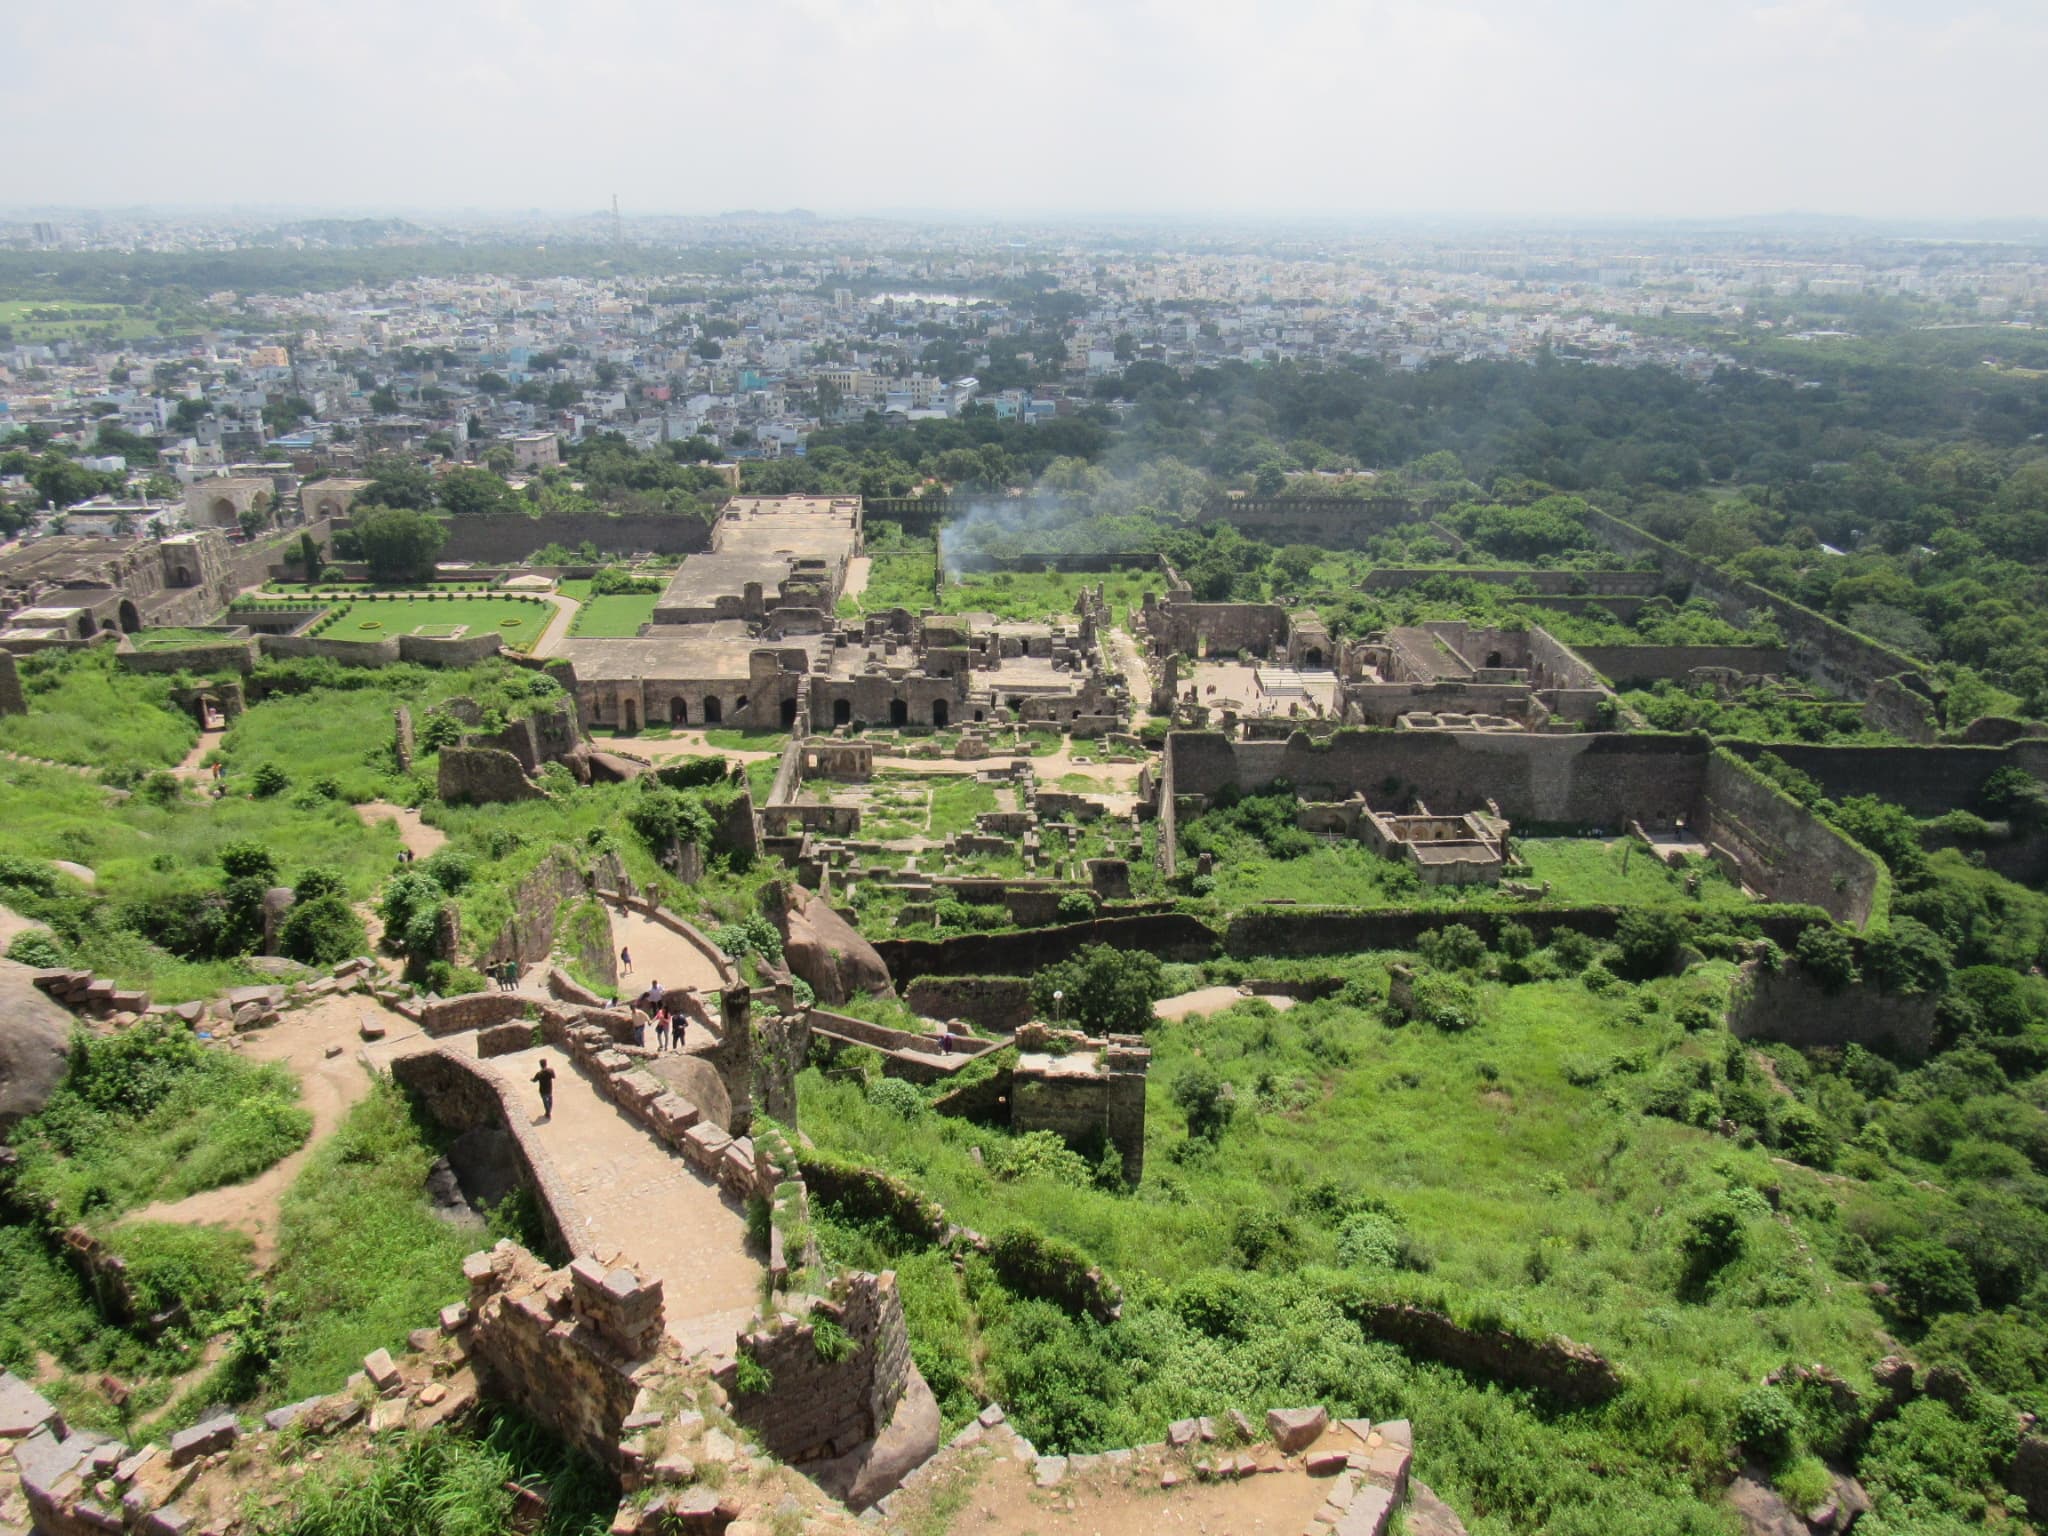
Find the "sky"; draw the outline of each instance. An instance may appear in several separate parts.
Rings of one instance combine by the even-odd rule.
[[[912,210],[985,214],[1736,216],[1792,212],[1955,219],[2048,216],[2048,2],[2021,0],[1002,0],[107,0],[63,5],[0,3],[0,204],[86,206],[261,203],[380,210],[590,210],[618,198],[631,213],[803,208],[830,214]]]

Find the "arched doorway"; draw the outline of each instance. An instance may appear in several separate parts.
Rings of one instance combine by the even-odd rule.
[[[908,706],[905,700],[899,698],[891,701],[890,708],[890,725],[895,726],[902,726],[908,724]]]
[[[671,699],[671,725],[686,726],[689,722],[689,714],[687,702],[684,698],[677,696]]]
[[[209,506],[209,516],[216,526],[231,528],[238,527],[238,513],[232,501],[225,497],[216,497]]]
[[[1503,663],[1502,653],[1497,650],[1488,653],[1485,664],[1486,668],[1493,669],[1502,667]]]
[[[832,719],[835,727],[851,725],[852,719],[852,707],[850,699],[842,697],[834,701],[832,708]]]
[[[628,699],[622,702],[622,731],[626,734],[634,734],[639,730],[638,715],[638,707],[635,701]]]
[[[706,725],[715,725],[722,722],[723,714],[722,702],[717,696],[706,695],[703,705],[703,720]]]
[[[798,701],[792,697],[781,701],[780,708],[780,721],[784,729],[789,729],[795,725],[798,709]]]
[[[1304,666],[1310,669],[1319,669],[1323,667],[1323,653],[1319,647],[1310,647],[1303,658]]]
[[[119,626],[124,633],[133,634],[142,628],[138,612],[132,600],[123,599],[118,605],[117,616]]]
[[[947,701],[941,698],[933,700],[931,706],[931,718],[933,726],[943,728],[949,724],[949,706]]]

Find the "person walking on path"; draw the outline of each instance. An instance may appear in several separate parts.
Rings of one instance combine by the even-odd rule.
[[[669,1016],[664,1010],[655,1015],[655,1028],[656,1048],[658,1052],[665,1052],[669,1049],[670,1029]]]
[[[620,966],[622,975],[631,975],[633,970],[629,947],[622,947],[620,951]]]
[[[546,1058],[542,1056],[538,1069],[532,1079],[538,1086],[543,1111],[542,1120],[551,1122],[553,1088],[556,1074]]]

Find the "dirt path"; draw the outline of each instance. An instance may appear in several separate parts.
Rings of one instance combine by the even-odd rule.
[[[657,979],[667,989],[717,991],[724,983],[713,961],[683,937],[634,910],[614,910],[610,913],[614,942],[632,955],[632,972],[620,976],[620,996],[636,995]]]
[[[853,598],[861,595],[867,589],[872,567],[872,558],[865,556],[856,556],[849,561],[842,593],[843,597]]]
[[[1135,732],[1152,718],[1149,708],[1153,678],[1146,664],[1143,651],[1133,636],[1125,628],[1117,627],[1107,632],[1109,647],[1126,679],[1132,703],[1131,731]]]
[[[542,1146],[574,1197],[587,1229],[564,1235],[577,1253],[616,1247],[632,1265],[663,1278],[668,1332],[692,1351],[729,1352],[736,1332],[751,1318],[758,1302],[762,1266],[745,1248],[745,1218],[718,1191],[600,1096],[560,1052],[543,1048],[496,1057],[491,1065],[524,1095]],[[553,1120],[539,1120],[537,1095],[529,1081],[544,1055],[557,1071]]]
[[[1192,1017],[1203,1017],[1226,1010],[1236,1004],[1256,997],[1278,1011],[1285,1011],[1295,1006],[1296,999],[1287,996],[1255,994],[1244,988],[1227,986],[1210,986],[1160,1000],[1153,1005],[1154,1015],[1162,1020],[1177,1021]]]
[[[448,843],[447,834],[439,828],[421,821],[416,811],[387,802],[373,801],[359,804],[355,807],[357,815],[367,826],[390,822],[398,828],[403,846],[419,858],[429,857]]]
[[[212,777],[211,771],[202,766],[202,759],[219,746],[225,733],[225,727],[217,730],[202,731],[197,742],[182,762],[172,770],[180,778],[192,782],[210,781]]]
[[[137,1210],[125,1219],[223,1225],[248,1233],[254,1241],[254,1262],[264,1269],[275,1259],[278,1216],[282,1195],[310,1157],[316,1144],[337,1129],[350,1108],[368,1093],[371,1078],[357,1058],[362,1020],[372,1017],[394,1033],[413,1029],[409,1022],[365,996],[333,997],[289,1016],[277,1026],[246,1036],[240,1053],[247,1061],[280,1063],[292,1070],[301,1083],[301,1104],[313,1114],[313,1130],[304,1146],[252,1180]],[[330,1046],[340,1046],[339,1054],[327,1055]]]

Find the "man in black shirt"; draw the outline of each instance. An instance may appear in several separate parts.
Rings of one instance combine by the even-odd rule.
[[[537,1084],[543,1108],[542,1120],[551,1120],[553,1087],[556,1075],[547,1059],[543,1057],[536,1072],[531,1080]]]

